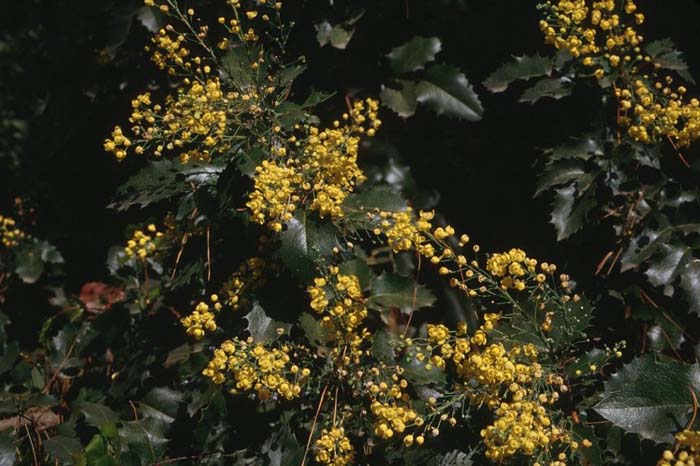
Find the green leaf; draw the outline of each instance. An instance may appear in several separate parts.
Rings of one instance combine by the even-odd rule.
[[[481,119],[484,111],[481,103],[472,86],[464,75],[452,66],[444,64],[431,65],[426,71],[423,80],[418,83],[416,87],[417,101],[431,108],[437,115],[444,115],[456,117],[469,121],[477,121]]]
[[[150,390],[142,400],[140,406],[141,411],[144,417],[155,417],[167,423],[173,422],[177,415],[180,403],[183,397],[182,393],[167,387],[157,387]]]
[[[268,458],[269,462],[265,463],[269,466],[284,466],[300,464],[304,455],[304,450],[298,442],[294,434],[291,430],[289,426],[285,424],[276,432],[271,435],[262,446],[261,451],[265,453]]]
[[[566,184],[580,178],[586,174],[583,161],[574,159],[563,159],[565,160],[556,161],[548,165],[543,173],[538,180],[537,185],[537,190],[534,195],[535,197],[539,195],[543,192],[555,186]]]
[[[367,289],[370,285],[372,276],[371,271],[366,261],[362,257],[344,262],[339,265],[339,269],[342,274],[349,275],[353,275],[357,277],[360,283],[361,289]]]
[[[305,312],[300,315],[299,320],[299,326],[302,330],[306,338],[312,346],[317,348],[323,345],[325,341],[323,329],[321,327],[319,322],[312,314]]]
[[[258,58],[258,50],[253,50],[245,45],[241,45],[231,49],[222,59],[222,67],[227,76],[233,84],[239,88],[245,88],[253,84],[255,75],[250,65]]]
[[[381,330],[374,333],[372,342],[371,353],[374,358],[388,365],[392,365],[396,362],[394,349],[392,342],[393,337],[385,330]]]
[[[592,197],[586,193],[581,197],[576,196],[577,190],[574,185],[554,190],[555,194],[550,221],[555,227],[557,231],[557,240],[560,241],[567,238],[581,229],[586,222],[587,215],[594,205],[594,201]]]
[[[140,420],[124,422],[119,430],[119,436],[122,448],[122,452],[131,452],[135,453],[140,457],[142,464],[147,465],[156,463],[162,456],[165,452],[168,441],[166,437],[167,424],[155,418],[148,418]]]
[[[16,454],[15,456],[15,448],[13,443],[12,438],[9,434],[0,435],[0,466],[13,466],[15,463]]]
[[[95,434],[91,439],[88,444],[85,448],[84,452],[86,460],[90,465],[95,464],[96,460],[106,454],[108,446],[106,441],[101,435]]]
[[[77,438],[58,435],[43,441],[43,445],[44,449],[52,459],[56,459],[62,464],[68,466],[75,464],[80,464],[76,460],[81,457],[82,447],[80,442]]]
[[[65,261],[57,248],[46,241],[34,239],[30,242],[24,243],[15,257],[15,273],[26,283],[32,284],[39,280],[45,269],[45,264],[60,264]]]
[[[166,159],[150,162],[143,169],[118,188],[113,200],[107,207],[120,211],[124,211],[133,206],[144,207],[161,201],[177,199],[193,191],[192,184],[196,187],[204,185],[215,185],[218,179],[225,166],[218,163],[201,164],[193,162],[185,165]]]
[[[473,464],[472,457],[474,452],[466,453],[459,450],[453,450],[453,451],[444,455],[439,461],[437,466],[472,466]]]
[[[680,243],[674,244],[660,244],[658,252],[645,272],[646,277],[653,286],[660,286],[671,285],[692,258],[692,250],[688,247]]]
[[[570,364],[566,368],[566,373],[572,378],[577,377],[577,371],[581,371],[581,374],[590,374],[590,366],[595,365],[601,367],[606,358],[606,352],[598,348],[594,348]]]
[[[334,247],[339,247],[335,229],[331,224],[325,222],[320,224],[310,218],[307,214],[302,212],[297,214],[292,220],[287,223],[287,228],[279,235],[281,246],[276,255],[283,263],[289,271],[302,280],[310,283],[316,274],[318,260],[332,256]]]
[[[662,68],[676,71],[682,78],[691,83],[696,83],[688,71],[688,65],[683,56],[682,52],[677,50],[674,42],[668,38],[654,41],[646,45],[645,50],[652,59],[653,63],[657,64]]]
[[[550,151],[549,157],[554,160],[575,158],[584,160],[588,160],[594,156],[600,156],[604,155],[603,146],[599,138],[593,135],[576,138]]]
[[[333,97],[337,93],[333,92],[328,93],[320,91],[312,91],[301,106],[303,108],[311,108],[317,106],[317,105],[326,101]]]
[[[638,267],[650,258],[660,250],[662,245],[667,243],[675,233],[686,235],[692,233],[700,233],[700,224],[692,223],[687,224],[671,225],[664,228],[659,231],[653,230],[645,230],[638,236],[631,241],[629,246],[623,254],[621,258],[621,271],[623,272]]]
[[[551,57],[543,57],[539,55],[529,56],[525,55],[520,57],[514,56],[512,60],[503,64],[482,83],[490,91],[496,93],[505,91],[512,82],[519,80],[527,80],[536,77],[551,74],[553,64]]]
[[[441,43],[439,38],[435,37],[423,37],[417,36],[402,45],[394,48],[387,56],[392,71],[397,75],[423,69],[427,63],[434,61],[435,57],[441,50]]]
[[[276,321],[269,317],[259,303],[255,302],[252,311],[243,317],[249,322],[246,328],[255,343],[266,343],[277,340],[279,336],[278,329],[283,329],[284,333],[288,333],[291,327],[291,324]]]
[[[637,433],[643,438],[659,442],[673,443],[673,434],[679,427],[687,424],[693,409],[693,392],[697,394],[700,383],[700,366],[696,363],[691,365],[653,354],[649,354],[626,365],[606,382],[603,399],[593,408],[603,417],[627,432]]]
[[[432,306],[436,299],[430,290],[408,278],[384,272],[379,276],[372,279],[370,287],[370,293],[367,302],[367,306],[372,309],[382,310],[393,307],[397,308],[406,314],[424,307]]]
[[[24,283],[32,284],[39,280],[44,271],[44,262],[41,258],[41,251],[36,247],[36,243],[29,243],[21,247],[15,257],[15,272]]]
[[[700,315],[700,260],[697,259],[688,264],[681,275],[681,287],[685,293],[685,298],[689,305],[690,312]]]
[[[547,97],[557,100],[570,95],[572,91],[571,82],[568,78],[543,78],[535,83],[532,87],[527,88],[520,97],[519,102],[533,104],[540,99]]]
[[[3,353],[0,357],[0,375],[8,371],[13,368],[18,357],[19,357],[20,351],[19,343],[17,341],[13,341],[5,345]]]
[[[412,354],[401,358],[400,365],[404,370],[404,375],[407,380],[413,384],[418,385],[426,385],[438,383],[444,383],[446,379],[446,375],[444,371],[431,364],[429,369],[426,367],[430,360],[426,358],[422,361],[419,360]]]
[[[85,419],[88,424],[93,426],[99,428],[108,423],[115,423],[119,421],[119,416],[112,410],[108,407],[102,404],[83,401],[78,406],[80,411],[85,415]]]
[[[398,80],[399,88],[395,89],[383,85],[380,92],[380,97],[383,105],[389,108],[402,118],[407,118],[414,115],[417,108],[418,101],[416,91],[416,83],[404,80]]]
[[[373,221],[367,217],[367,213],[374,211],[375,209],[393,212],[406,210],[407,205],[407,201],[402,195],[399,189],[391,186],[373,186],[369,187],[363,184],[362,190],[358,192],[350,194],[345,200],[343,206],[346,213],[344,219],[344,224],[357,230],[366,229],[370,229],[374,227]]]
[[[335,48],[343,50],[346,48],[354,33],[354,29],[342,24],[332,25],[327,21],[323,21],[315,26],[317,31],[316,37],[319,44],[322,47],[328,44]]]

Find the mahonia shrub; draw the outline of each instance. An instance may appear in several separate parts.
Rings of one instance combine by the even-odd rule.
[[[577,345],[585,341],[592,310],[587,300],[575,292],[575,283],[554,265],[534,259],[518,248],[486,255],[467,236],[438,220],[434,211],[415,210],[393,189],[369,182],[360,162],[361,148],[382,131],[378,100],[347,96],[347,110],[325,124],[311,113],[324,97],[312,94],[302,106],[287,102],[297,60],[284,57],[287,27],[281,18],[281,2],[249,4],[228,0],[230,11],[209,25],[174,1],[145,2],[172,20],[155,34],[148,49],[156,66],[173,77],[174,92],[158,98],[151,92],[135,97],[129,126],[117,125],[103,147],[120,161],[133,155],[173,161],[175,169],[185,174],[237,170],[246,186],[239,199],[220,200],[225,215],[236,214],[258,246],[258,255],[216,265],[230,270],[221,280],[211,280],[211,251],[219,242],[214,218],[207,218],[182,200],[168,235],[153,225],[135,231],[120,254],[147,275],[151,256],[178,250],[177,237],[182,235],[177,264],[189,237],[206,236],[209,273],[200,298],[180,320],[185,333],[208,349],[209,358],[200,375],[233,397],[245,397],[286,413],[284,421],[304,447],[300,464],[359,465],[375,455],[404,455],[436,443],[442,431],[463,429],[466,449],[495,463],[524,461],[555,466],[578,462],[594,443],[568,413],[578,399],[570,393],[597,373],[596,364],[579,361]],[[457,321],[452,326],[415,312],[434,301],[428,288],[388,267],[399,258],[427,270],[471,305],[471,323]],[[262,301],[288,279],[307,291],[301,307],[273,313]],[[603,350],[599,364],[621,355],[617,347]],[[367,260],[382,248],[389,256],[384,262]],[[195,175],[189,178],[193,186],[207,183]],[[583,368],[566,374],[573,362]],[[213,196],[227,195],[215,189]]]
[[[630,0],[551,0],[531,6],[540,16],[530,27],[550,55],[515,56],[482,82],[492,93],[537,77],[519,100],[563,99],[582,86],[595,94],[597,117],[588,133],[545,153],[544,172],[533,188],[554,197],[552,219],[560,241],[602,224],[612,227],[612,245],[593,273],[604,292],[588,293],[566,272],[574,261],[554,263],[517,243],[490,252],[450,221],[411,183],[409,170],[392,155],[382,158],[396,116],[408,119],[424,105],[438,115],[468,122],[481,119],[485,111],[472,85],[455,66],[434,62],[443,45],[437,37],[416,36],[382,56],[387,66],[369,88],[354,88],[341,96],[317,91],[303,79],[308,59],[297,54],[286,9],[300,7],[267,0],[145,0],[136,17],[151,33],[142,49],[159,77],[139,89],[120,83],[129,111],[116,116],[100,142],[115,171],[139,170],[116,191],[110,208],[129,212],[130,225],[107,255],[108,283],[88,282],[75,297],[61,286],[63,257],[25,214],[0,214],[0,306],[11,293],[42,295],[56,308],[31,336],[13,340],[8,334],[27,317],[0,313],[0,410],[9,416],[0,425],[0,463],[102,466],[163,464],[468,466],[475,464],[550,466],[620,464],[693,465],[700,462],[697,416],[700,381],[694,337],[682,326],[700,312],[700,250],[692,206],[700,196],[693,180],[676,179],[668,164],[692,167],[685,154],[700,135],[700,107],[685,62],[669,40],[648,41],[642,5]],[[334,16],[315,24],[318,44],[342,51],[362,28],[361,6],[329,3]],[[608,325],[617,309],[610,302],[623,303],[625,321],[643,328],[633,356],[622,336],[631,332]],[[641,270],[621,288],[611,277],[617,263],[623,271]],[[497,203],[484,192],[475,202]],[[437,2],[442,9],[463,2]],[[587,254],[590,244],[574,243]]]

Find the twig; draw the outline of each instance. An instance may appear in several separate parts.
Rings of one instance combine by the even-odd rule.
[[[210,225],[208,225],[207,228],[207,262],[208,268],[207,281],[208,283],[211,279],[211,260],[210,239]]]
[[[48,394],[52,384],[56,381],[64,365],[68,359],[71,355],[77,343],[78,338],[76,337],[66,353],[66,354],[56,370],[55,371],[50,379],[42,390],[42,394]]]
[[[686,428],[686,430],[691,428],[695,421],[697,415],[698,409],[698,400],[696,395],[692,387],[689,387],[691,394],[693,402],[693,413],[691,418]]]
[[[39,464],[34,444],[31,433],[29,430],[28,426],[25,424],[24,426],[29,440],[35,466],[39,466]]]
[[[320,411],[322,407],[324,400],[328,388],[327,384],[322,391],[318,406],[315,414],[309,434],[301,464],[300,466],[304,466],[306,461],[307,455],[310,449],[311,442]]]
[[[595,275],[598,275],[601,271],[607,262],[610,257],[612,256],[613,252],[609,251],[603,258],[600,262],[596,268]]]
[[[622,247],[620,247],[614,257],[607,271],[607,275],[611,273],[619,258],[622,252]]]

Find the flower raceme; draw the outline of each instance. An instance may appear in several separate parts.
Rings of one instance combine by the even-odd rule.
[[[12,218],[6,216],[0,215],[0,244],[6,248],[10,249],[18,246],[27,236],[23,231],[16,226],[16,221]]]
[[[682,85],[673,87],[673,77],[659,75],[660,63],[642,51],[643,37],[637,29],[646,20],[634,1],[628,0],[621,2],[610,0],[597,1],[583,0],[560,0],[539,4],[545,15],[540,22],[540,28],[545,36],[545,42],[569,53],[594,75],[598,79],[606,79],[612,84],[618,103],[618,123],[627,129],[628,134],[633,140],[645,143],[654,143],[667,138],[679,146],[687,146],[700,137],[700,101],[695,98],[686,99],[687,88]]]
[[[354,191],[355,186],[366,179],[357,162],[361,135],[373,136],[382,123],[377,117],[378,101],[371,99],[354,103],[350,112],[342,115],[343,123],[335,121],[331,128],[322,130],[314,126],[305,126],[306,138],[303,142],[303,150],[298,154],[288,153],[286,148],[277,148],[278,160],[266,161],[256,168],[253,190],[246,205],[251,210],[251,220],[259,224],[265,224],[275,232],[281,231],[284,223],[291,220],[300,203],[308,201],[310,209],[318,212],[321,217],[339,218],[344,216],[342,205],[347,196]],[[297,136],[291,136],[291,141],[297,141]]]

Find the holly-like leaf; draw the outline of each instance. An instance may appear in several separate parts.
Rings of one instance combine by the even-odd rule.
[[[107,424],[113,424],[119,421],[119,416],[112,410],[108,407],[102,404],[84,401],[79,404],[79,409],[85,416],[85,420],[87,424],[100,428]]]
[[[549,156],[552,160],[569,159],[573,158],[587,160],[594,156],[600,156],[604,155],[603,149],[603,145],[598,137],[594,135],[587,135],[582,137],[576,138],[550,151]]]
[[[464,75],[454,67],[444,64],[437,64],[429,67],[426,71],[422,81],[417,84],[416,89],[417,101],[431,108],[437,115],[445,115],[459,118],[469,121],[477,121],[482,118],[484,110],[480,101],[472,86]]]
[[[689,311],[700,315],[700,260],[695,259],[686,266],[681,276],[681,287],[685,293],[685,298],[689,305]]]
[[[654,260],[652,260],[645,273],[650,283],[655,286],[660,286],[671,285],[677,277],[686,266],[692,257],[692,250],[688,247],[680,243],[675,244],[660,244],[658,252]]]
[[[131,453],[136,455],[140,460],[142,465],[147,465],[156,464],[165,452],[168,441],[166,436],[167,424],[160,420],[153,418],[147,418],[141,420],[124,422],[119,430],[119,437],[123,453]]]
[[[417,108],[418,101],[416,91],[416,84],[410,81],[402,80],[396,81],[400,87],[396,88],[388,87],[383,85],[380,92],[381,103],[393,111],[402,118],[407,118],[413,116]]]
[[[299,318],[299,326],[302,330],[306,339],[310,342],[312,346],[317,347],[321,346],[324,342],[324,333],[318,320],[314,316],[309,313],[303,313]]]
[[[544,172],[537,181],[537,190],[534,195],[535,197],[539,195],[543,192],[555,186],[566,184],[579,178],[586,174],[583,161],[574,159],[565,159],[549,164],[546,168]]]
[[[61,435],[57,435],[49,439],[43,441],[43,446],[50,458],[57,460],[64,466],[77,465],[82,464],[79,460],[81,456],[82,446],[78,438]]]
[[[153,417],[167,423],[173,422],[177,416],[179,405],[183,398],[183,394],[168,387],[156,387],[149,391],[140,403],[140,409],[144,417]]]
[[[459,450],[454,450],[451,452],[446,454],[440,458],[437,464],[439,466],[472,466],[473,464],[472,457],[474,452],[466,453]]]
[[[414,310],[426,307],[432,306],[435,301],[435,297],[428,289],[409,278],[387,273],[383,274],[373,279],[370,286],[370,294],[366,304],[370,308],[380,310],[386,309],[394,307],[407,314]]]
[[[222,59],[222,68],[231,82],[241,89],[251,85],[254,80],[254,76],[253,71],[250,65],[258,58],[258,53],[247,46],[240,46],[230,49]]]
[[[331,25],[328,21],[324,21],[316,25],[317,34],[316,37],[319,44],[322,47],[328,44],[335,48],[343,50],[346,48],[354,33],[354,28],[342,24],[336,25]]]
[[[417,36],[400,46],[394,48],[387,56],[392,71],[397,75],[404,73],[423,69],[427,63],[434,61],[435,57],[441,50],[441,42],[439,38],[435,37],[423,37]]]
[[[414,385],[426,385],[438,383],[443,383],[446,379],[446,375],[444,371],[437,367],[429,363],[428,359],[419,360],[414,354],[402,358],[400,364],[404,371],[405,378]]]
[[[646,357],[638,358],[627,364],[606,382],[603,399],[593,408],[603,417],[627,432],[637,433],[643,438],[659,442],[673,442],[673,433],[680,427],[687,424],[693,409],[693,392],[697,394],[700,387],[700,366],[696,363],[692,365],[649,353]]]
[[[15,448],[12,441],[12,437],[8,434],[0,435],[0,466],[13,466],[15,463]]]
[[[654,41],[646,45],[645,50],[652,59],[653,63],[657,64],[662,68],[676,71],[683,79],[694,84],[695,82],[692,76],[688,71],[688,65],[683,56],[682,52],[677,50],[674,42],[668,38]]]
[[[638,267],[650,258],[655,254],[660,251],[662,245],[666,244],[672,237],[676,233],[684,235],[692,233],[700,233],[700,224],[692,223],[687,224],[675,225],[667,226],[658,231],[649,229],[645,230],[638,236],[631,241],[629,246],[623,254],[621,258],[621,271],[623,272]]]
[[[557,240],[560,241],[567,238],[582,228],[586,221],[587,215],[594,205],[594,199],[587,193],[580,197],[576,197],[577,189],[574,185],[554,190],[555,194],[550,222],[554,225],[557,231]]]
[[[277,329],[282,329],[284,333],[288,333],[292,324],[275,321],[267,315],[262,307],[257,302],[253,304],[253,310],[243,317],[249,322],[246,328],[255,343],[266,343],[276,340],[280,335]]]
[[[126,210],[133,206],[144,207],[161,201],[177,199],[193,191],[193,186],[197,187],[203,185],[214,185],[225,167],[219,163],[198,164],[193,162],[186,165],[166,159],[157,161],[149,162],[147,166],[118,188],[113,200],[107,207],[120,211]]]
[[[15,257],[14,268],[15,272],[23,282],[30,284],[35,283],[44,273],[46,264],[58,264],[63,263],[63,258],[58,250],[52,245],[46,241],[36,239],[32,239],[32,241],[24,243],[18,251]]]
[[[279,431],[273,433],[262,446],[262,450],[268,458],[268,462],[264,463],[270,466],[283,466],[300,464],[302,461],[304,450],[298,442],[292,430],[286,424],[281,427]]]
[[[371,350],[372,356],[379,361],[389,365],[395,364],[395,354],[392,342],[392,335],[383,329],[375,333],[372,340],[372,346]]]
[[[305,213],[300,213],[287,223],[287,229],[280,234],[281,247],[277,252],[277,256],[292,273],[304,281],[311,282],[315,276],[318,260],[333,255],[333,248],[339,245],[334,227],[328,223],[319,223],[312,219]]]
[[[551,74],[553,63],[551,57],[543,57],[539,55],[529,56],[525,55],[520,57],[514,56],[512,60],[503,64],[486,79],[482,84],[490,91],[496,93],[505,91],[512,82],[519,80],[527,80],[532,78]]]
[[[539,100],[546,97],[558,100],[564,97],[571,95],[572,89],[572,81],[567,78],[543,78],[536,82],[533,86],[526,89],[520,97],[519,102],[528,103],[533,104]]]

